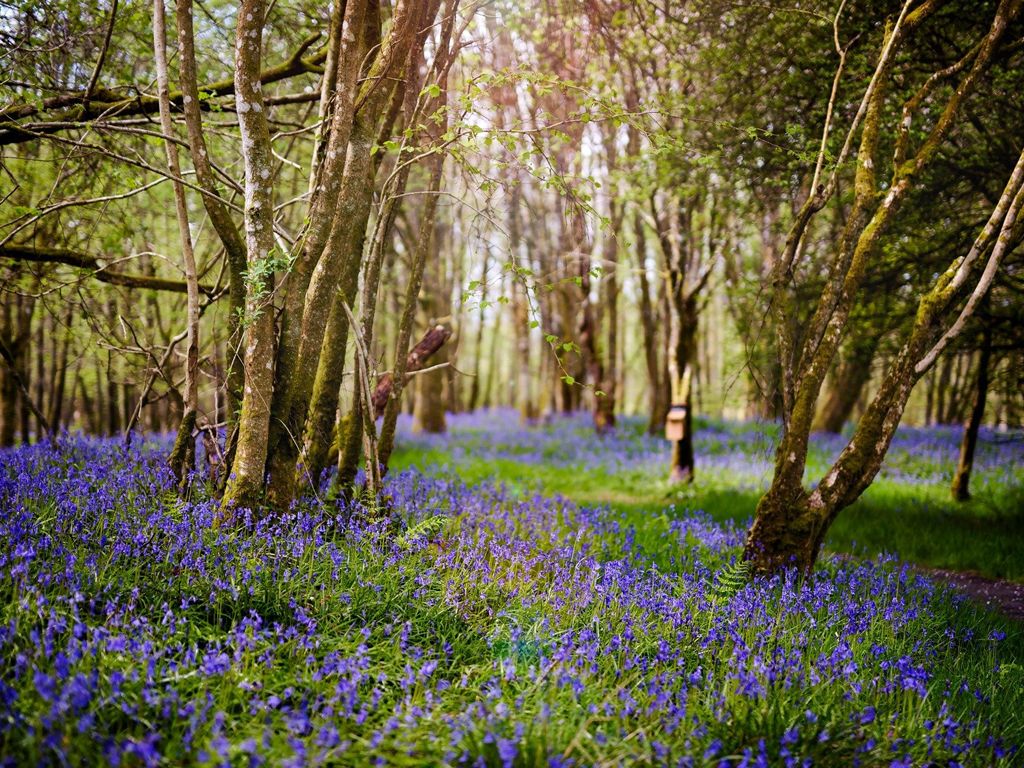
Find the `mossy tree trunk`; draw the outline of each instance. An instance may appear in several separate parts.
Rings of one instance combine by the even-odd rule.
[[[938,153],[956,122],[960,106],[987,68],[1009,23],[1020,13],[1021,3],[1010,0],[1000,3],[991,26],[927,134],[912,152],[909,128],[920,102],[907,102],[897,136],[892,178],[880,184],[875,176],[881,165],[879,134],[885,105],[885,85],[889,82],[901,39],[928,18],[933,7],[925,5],[911,13],[905,4],[899,18],[887,24],[876,70],[862,100],[863,127],[855,120],[836,166],[841,166],[857,129],[861,134],[854,187],[854,203],[835,252],[827,263],[826,282],[797,350],[784,298],[807,225],[835,190],[836,172],[823,184],[812,183],[813,192],[795,217],[785,248],[772,270],[773,310],[783,371],[784,433],[778,444],[772,483],[760,502],[743,553],[759,573],[771,573],[792,564],[809,571],[836,516],[862,494],[876,476],[899,424],[914,384],[932,367],[942,350],[956,337],[990,287],[1001,262],[1013,242],[1013,233],[1024,198],[1024,151],[989,218],[967,254],[957,257],[920,298],[914,321],[896,355],[891,360],[849,443],[812,491],[804,488],[803,479],[815,406],[824,379],[848,328],[848,319],[870,263],[903,200],[913,188],[914,180]],[[823,167],[824,150],[814,175]]]
[[[382,96],[386,98],[389,89],[381,88],[361,120],[356,120],[357,83],[365,51],[373,38],[373,20],[366,0],[354,0],[345,4],[337,66],[327,141],[322,163],[311,174],[314,180],[306,226],[291,265],[284,300],[276,358],[276,377],[266,471],[269,477],[268,502],[285,509],[294,497],[296,468],[319,361],[334,298],[346,268],[346,257],[350,255],[351,229],[360,226],[356,216],[371,164],[370,147],[374,139],[372,125]]]
[[[268,500],[276,507],[285,508],[295,496],[297,481],[318,474],[316,467],[303,467],[299,461],[304,435],[323,432],[309,420],[334,397],[333,370],[325,367],[319,396],[314,392],[329,330],[332,337],[329,355],[339,359],[338,342],[349,319],[344,309],[346,293],[350,293],[353,257],[363,252],[352,247],[356,229],[366,229],[366,218],[360,215],[368,186],[376,174],[373,147],[389,136],[403,103],[408,107],[410,93],[417,95],[417,64],[438,5],[437,0],[425,3],[404,2],[396,5],[386,37],[378,42],[380,19],[375,6],[356,12],[357,3],[347,4],[333,112],[332,129],[318,181],[325,191],[312,197],[330,211],[328,228],[316,226],[316,233],[298,257],[310,274],[300,294],[286,300],[278,358],[279,372],[276,386],[280,391],[273,408],[275,426],[267,470],[269,475]],[[381,212],[364,273],[364,299],[361,309],[363,342],[371,345],[381,248],[375,244],[388,233],[393,213]],[[375,52],[367,69],[362,51]],[[330,171],[336,161],[343,168],[340,177]],[[296,333],[294,324],[301,313],[301,322]],[[406,120],[413,120],[412,112],[406,108]],[[358,18],[348,19],[350,7]]]
[[[270,267],[274,249],[273,214],[273,165],[269,129],[260,79],[260,72],[265,6],[264,0],[243,0],[239,8],[235,52],[235,92],[242,143],[242,157],[245,174],[245,239],[248,271],[244,326],[244,360],[246,372],[242,406],[239,418],[237,446],[222,501],[223,514],[230,515],[235,507],[253,508],[262,500],[274,379],[274,347],[275,329],[272,299],[272,271]]]
[[[345,362],[350,326],[343,308],[353,306],[358,286],[359,268],[362,262],[366,228],[372,203],[372,180],[368,173],[359,207],[354,216],[357,225],[352,227],[347,234],[350,239],[346,267],[339,284],[328,321],[305,428],[302,451],[293,475],[293,488],[286,489],[281,495],[288,496],[307,483],[315,488],[322,471],[327,465],[328,452],[334,435],[340,393],[345,371]],[[278,477],[283,487],[286,478]]]

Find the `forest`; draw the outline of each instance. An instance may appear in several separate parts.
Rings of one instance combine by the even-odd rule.
[[[1024,0],[143,0],[15,0],[0,5],[0,766],[758,766],[1019,766],[1024,757]]]

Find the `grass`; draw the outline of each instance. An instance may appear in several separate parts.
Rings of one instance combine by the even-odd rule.
[[[973,498],[966,502],[954,502],[949,492],[953,464],[933,458],[913,456],[911,446],[895,445],[886,466],[899,466],[901,479],[879,477],[853,505],[842,512],[830,529],[825,546],[829,551],[862,556],[893,554],[903,560],[928,567],[976,573],[990,578],[1024,581],[1024,466],[1009,467],[1011,482],[1006,482],[1006,466],[975,471]],[[466,452],[454,460],[446,449],[414,440],[402,441],[391,462],[397,470],[415,467],[424,471],[450,473],[470,483],[497,481],[516,491],[562,494],[580,504],[609,506],[630,523],[643,527],[644,518],[666,512],[684,515],[698,509],[720,522],[750,523],[768,476],[761,467],[741,472],[706,466],[705,455],[697,454],[697,481],[689,486],[671,486],[667,481],[668,450],[625,468],[610,469],[603,464],[541,462]],[[771,460],[770,427],[746,425],[736,428],[740,439],[714,446],[718,456],[729,451],[767,463]],[[472,443],[486,433],[488,441],[515,441],[520,432],[496,433],[471,428],[454,432],[452,440]],[[809,458],[808,478],[824,474],[829,452],[815,445]],[[595,454],[601,450],[600,440],[583,428],[567,434],[566,439],[592,441]],[[628,420],[619,428],[634,436],[642,427],[637,420]]]

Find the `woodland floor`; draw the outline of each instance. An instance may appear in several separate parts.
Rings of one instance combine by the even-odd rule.
[[[1017,766],[1024,743],[1024,635],[1020,624],[985,607],[1024,587],[1024,534],[1020,507],[1024,445],[1019,435],[984,433],[969,504],[953,504],[947,490],[958,435],[955,429],[901,430],[878,482],[837,521],[814,573],[751,579],[741,556],[744,531],[770,472],[773,425],[699,423],[697,483],[680,489],[664,482],[667,444],[627,418],[613,434],[597,438],[585,413],[525,427],[511,410],[450,417],[447,435],[417,435],[404,419],[383,505],[305,497],[285,515],[253,515],[237,530],[215,525],[219,501],[200,480],[182,500],[166,463],[168,438],[123,442],[71,436],[0,452],[0,768],[17,765],[428,765],[493,767],[622,765],[793,766]],[[818,475],[843,445],[840,437],[817,437],[808,475]]]
[[[597,437],[586,414],[578,414],[531,426],[521,426],[514,411],[499,410],[449,418],[449,433],[435,436],[414,433],[408,420],[402,426],[404,440],[394,460],[399,468],[414,466],[427,472],[450,473],[470,481],[493,480],[520,491],[562,494],[577,503],[609,506],[641,529],[652,515],[684,515],[695,510],[709,513],[713,519],[746,525],[770,476],[773,424],[699,422],[697,437],[697,480],[692,486],[670,486],[665,478],[670,449],[665,441],[645,434],[640,420],[625,418],[614,435]],[[1024,621],[1024,435],[983,430],[972,481],[972,500],[958,503],[950,498],[949,490],[961,435],[958,427],[901,428],[878,479],[859,501],[839,517],[826,542],[827,551],[856,557],[892,554],[1013,620]],[[808,483],[843,446],[843,436],[817,434],[809,458]]]
[[[961,591],[977,602],[1018,622],[1024,622],[1024,584],[1007,580],[991,579],[976,573],[935,569],[923,569],[924,573],[942,581]]]

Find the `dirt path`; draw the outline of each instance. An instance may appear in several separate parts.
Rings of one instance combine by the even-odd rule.
[[[923,572],[956,588],[972,598],[1014,620],[1024,622],[1024,584],[1008,581],[987,578],[974,573],[952,571],[943,569],[921,568]]]

